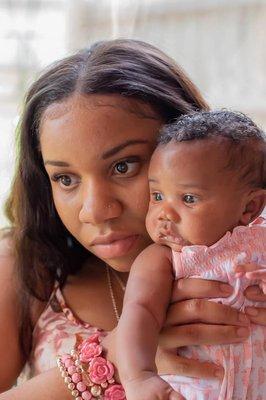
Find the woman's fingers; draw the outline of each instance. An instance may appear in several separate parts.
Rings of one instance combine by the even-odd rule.
[[[202,299],[193,299],[179,302],[172,304],[169,308],[166,319],[165,326],[169,326],[187,324],[198,322],[209,324],[218,324],[241,325],[249,325],[250,321],[248,317],[243,313],[229,306],[224,305],[210,301]]]
[[[260,281],[259,284],[259,286],[264,294],[266,294],[266,268],[262,268],[264,269],[258,269],[254,271],[246,272],[245,275],[246,278],[252,280],[256,280]]]
[[[245,273],[253,271],[260,269],[266,269],[266,266],[264,265],[260,265],[253,263],[247,263],[245,264],[240,264],[235,267],[235,272],[238,273]]]
[[[206,298],[223,297],[227,297],[233,293],[233,288],[229,284],[223,283],[216,281],[210,281],[201,279],[191,278],[180,279],[175,281],[174,283],[171,302],[174,302],[194,298]]]
[[[266,308],[258,307],[245,307],[245,312],[248,316],[251,322],[261,325],[266,325]],[[246,289],[244,293],[246,298],[252,301],[261,302],[266,302],[266,296],[260,288],[259,286],[251,286]]]
[[[183,278],[175,281],[173,288],[172,297],[171,301],[173,302],[180,301],[193,298],[205,298],[226,297],[230,296],[233,292],[233,288],[228,284],[216,281],[210,281],[201,279],[191,278]],[[259,271],[266,270],[266,266],[252,263],[244,264],[235,266],[235,272],[241,275],[247,274],[247,278],[254,271],[261,270]],[[263,274],[260,271],[259,274]]]
[[[224,376],[224,372],[223,368],[214,364],[205,362],[201,362],[194,360],[190,359],[188,360],[182,357],[176,356],[176,363],[178,363],[177,368],[177,374],[186,376],[204,379],[217,379],[222,380],[223,376]]]
[[[183,346],[207,344],[209,345],[237,343],[245,340],[250,335],[250,331],[249,327],[244,327],[227,325],[223,326],[219,325],[193,324],[187,324],[187,325],[167,327],[160,332],[159,341],[160,346],[166,350],[169,350]]]
[[[250,286],[245,290],[244,294],[246,298],[252,301],[261,302],[266,302],[266,296],[260,288],[259,286]]]
[[[168,398],[170,400],[186,400],[182,395],[172,390],[171,391]]]
[[[222,379],[224,372],[222,368],[213,363],[201,362],[192,359],[188,359],[178,356],[174,353],[169,351],[160,351],[156,359],[156,363],[159,375],[168,374],[174,374],[183,376],[200,378],[205,379]]]
[[[169,400],[186,400],[184,397],[176,392],[172,391],[169,396]]]
[[[266,265],[258,265],[253,263],[249,263],[249,264],[238,265],[235,267],[236,277],[240,277],[245,276],[247,279],[254,280],[256,279],[260,281],[259,285],[262,290],[263,293],[266,294]]]
[[[251,321],[252,322],[256,324],[262,325],[266,325],[266,308],[252,307],[246,307],[245,310]]]
[[[262,268],[264,269],[258,269],[253,271],[247,272],[246,272],[245,276],[249,279],[261,279],[262,281],[266,281],[266,268]]]

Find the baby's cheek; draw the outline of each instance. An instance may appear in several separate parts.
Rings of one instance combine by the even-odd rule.
[[[157,230],[158,221],[156,217],[155,218],[155,214],[152,209],[151,211],[149,208],[149,210],[146,217],[146,228],[149,234],[153,241],[156,241],[158,234],[156,234],[158,229]]]
[[[224,232],[220,229],[219,222],[217,225],[217,221],[207,221],[204,223],[200,223],[194,226],[194,229],[191,229],[191,242],[194,244],[210,246],[217,242],[223,235],[226,232]]]

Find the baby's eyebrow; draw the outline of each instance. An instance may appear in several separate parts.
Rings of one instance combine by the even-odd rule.
[[[179,183],[178,182],[177,186],[182,187],[184,189],[192,189],[203,190],[205,191],[210,190],[205,186],[200,186],[197,184],[192,182],[190,183],[185,184]]]
[[[136,139],[134,140],[128,140],[122,143],[103,153],[102,158],[104,160],[116,154],[125,148],[132,145],[143,144],[148,144],[149,142],[148,140]]]
[[[148,178],[148,182],[154,183],[158,183],[159,181],[153,178]]]

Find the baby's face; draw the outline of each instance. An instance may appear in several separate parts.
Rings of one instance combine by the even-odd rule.
[[[207,139],[206,140],[188,141],[179,143],[171,142],[166,145],[160,145],[155,151],[150,162],[149,175],[150,197],[149,210],[146,219],[146,225],[149,233],[154,242],[170,246],[173,250],[180,251],[184,245],[200,244],[209,246],[216,242],[228,231],[238,225],[245,206],[245,190],[240,184],[238,175],[226,168],[227,160],[226,148],[221,150],[222,144],[217,143],[217,140]]]

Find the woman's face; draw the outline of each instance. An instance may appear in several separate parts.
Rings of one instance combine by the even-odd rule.
[[[85,248],[110,265],[120,271],[128,271],[136,256],[151,242],[145,228],[145,216],[147,211],[149,195],[147,180],[147,173],[150,159],[161,122],[156,116],[150,107],[134,100],[129,100],[117,95],[92,95],[86,96],[76,95],[61,103],[51,105],[46,111],[42,119],[40,131],[41,150],[45,167],[50,179],[55,206],[63,223],[69,231]]]

